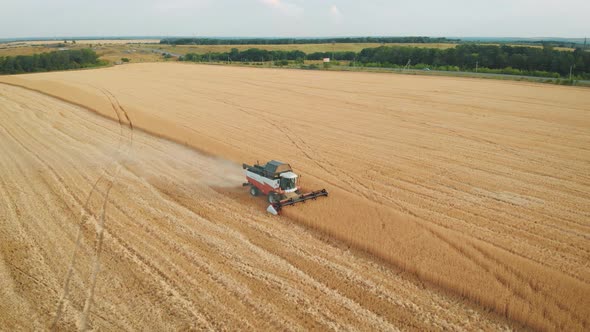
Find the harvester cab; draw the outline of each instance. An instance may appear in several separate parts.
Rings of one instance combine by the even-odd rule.
[[[267,209],[268,212],[277,215],[284,206],[294,205],[300,202],[304,202],[308,200],[323,196],[328,196],[328,192],[324,189],[303,194],[300,193],[300,187],[298,181],[298,176],[293,171],[289,164],[273,160],[262,166],[258,164],[252,166],[247,164],[243,164],[247,181],[242,186],[250,186],[250,192],[252,196],[257,196],[261,194],[266,195],[270,204]]]

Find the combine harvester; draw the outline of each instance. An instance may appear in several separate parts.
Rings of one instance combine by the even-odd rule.
[[[250,192],[252,196],[257,196],[261,194],[267,195],[270,204],[266,210],[276,216],[284,206],[294,205],[298,203],[324,196],[328,196],[328,192],[324,189],[303,194],[300,193],[300,188],[298,185],[298,177],[292,170],[291,165],[273,160],[262,166],[258,164],[252,166],[243,164],[247,181],[243,186],[250,186]]]

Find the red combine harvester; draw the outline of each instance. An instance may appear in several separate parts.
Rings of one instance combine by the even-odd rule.
[[[328,196],[328,192],[324,189],[303,194],[300,193],[300,188],[298,185],[298,177],[292,170],[291,165],[273,160],[262,166],[258,164],[252,166],[243,164],[247,181],[243,186],[249,186],[251,195],[256,196],[263,194],[268,196],[269,207],[267,208],[267,212],[277,215],[284,206],[292,205],[312,199],[315,199],[322,196]]]

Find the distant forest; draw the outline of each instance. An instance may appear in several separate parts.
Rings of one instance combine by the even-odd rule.
[[[160,44],[185,45],[272,45],[295,44],[315,44],[338,43],[454,43],[459,42],[459,40],[443,38],[419,37],[342,37],[340,38],[251,38],[238,39],[208,38],[169,38],[160,40]]]
[[[545,77],[568,77],[571,68],[575,78],[590,79],[590,53],[579,48],[572,51],[561,51],[547,45],[543,47],[529,47],[523,46],[463,44],[453,48],[443,49],[396,46],[385,46],[374,48],[367,48],[358,53],[354,52],[319,52],[307,54],[299,50],[289,51],[276,50],[272,51],[254,48],[242,51],[234,48],[229,52],[200,54],[188,53],[179,60],[200,62],[213,61],[251,62],[284,61],[292,60],[302,64],[306,60],[320,60],[326,57],[332,58],[332,61],[351,61],[351,65],[373,67],[385,67],[394,68],[408,65],[412,68],[419,69],[427,68],[432,69],[458,71],[472,71],[476,69],[481,72],[536,76]]]
[[[3,57],[0,56],[0,74],[14,74],[63,70],[85,68],[90,67],[94,67],[104,64],[98,59],[98,55],[93,50],[87,49],[79,50],[66,50],[30,55],[23,55]]]
[[[504,70],[508,73],[521,74],[537,76],[547,76],[542,73],[556,73],[564,77],[570,74],[570,66],[576,75],[585,78],[590,78],[590,53],[579,48],[572,51],[564,51],[556,50],[549,46],[540,47],[483,45],[471,44],[463,44],[454,48],[442,49],[406,47],[384,47],[365,49],[358,54],[358,62],[368,65],[385,66],[400,66],[406,64],[410,59],[412,64],[426,64],[436,68],[443,66],[454,66],[462,70],[474,70],[477,66],[479,70],[485,71],[486,69],[499,70]]]

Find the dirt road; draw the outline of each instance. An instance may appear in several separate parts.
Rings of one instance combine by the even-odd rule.
[[[590,129],[590,93],[585,89],[486,80],[351,73],[314,72],[173,64],[142,64],[90,71],[40,74],[4,78],[0,80],[45,92],[117,120],[112,104],[123,106],[136,127],[239,163],[273,158],[292,162],[308,189],[328,187],[332,197],[298,208],[286,209],[281,221],[290,220],[319,230],[342,242],[365,250],[393,264],[399,270],[418,276],[430,289],[439,288],[480,304],[509,319],[537,329],[588,329],[590,301],[590,194]],[[215,221],[225,214],[276,227],[276,221],[258,213],[264,210],[264,202],[247,198],[230,188],[214,191],[223,198],[210,200],[210,213],[239,202],[233,211],[204,217]],[[154,169],[152,185],[197,215],[201,208],[193,208],[199,201],[192,192],[174,193],[184,186],[168,186],[171,180]],[[110,194],[141,199],[114,186]],[[90,182],[80,195],[90,191]],[[170,178],[186,179],[185,174]]]

